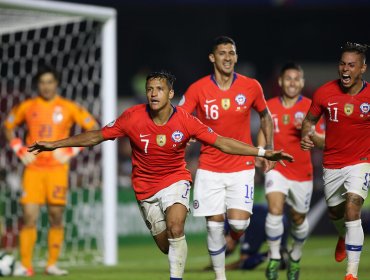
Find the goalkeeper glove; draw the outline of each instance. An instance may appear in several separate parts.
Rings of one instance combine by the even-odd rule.
[[[53,151],[53,155],[56,160],[63,164],[66,163],[68,163],[72,157],[76,156],[79,152],[83,150],[83,147],[66,147],[68,148],[63,148],[57,149]]]
[[[33,154],[28,152],[26,147],[22,144],[22,140],[19,138],[15,138],[11,140],[10,145],[12,149],[18,157],[23,163],[25,165],[27,165],[34,161],[36,158],[37,157]]]

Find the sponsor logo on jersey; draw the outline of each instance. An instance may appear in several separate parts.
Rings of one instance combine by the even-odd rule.
[[[363,114],[365,114],[369,113],[370,109],[370,104],[368,103],[363,103],[360,105],[360,109]]]
[[[173,133],[171,137],[173,141],[177,143],[181,142],[184,136],[184,134],[180,131],[177,131],[173,132]]]
[[[246,99],[245,95],[244,95],[240,93],[241,94],[238,94],[235,98],[235,100],[239,106],[241,106],[245,104],[246,100]]]
[[[54,123],[58,124],[59,123],[63,120],[62,108],[60,106],[56,106],[58,107],[55,107],[52,117]]]
[[[352,114],[354,109],[354,105],[352,104],[346,103],[344,106],[344,111],[347,116],[348,116]]]
[[[282,117],[283,124],[286,125],[290,123],[290,115],[288,114],[284,114]]]
[[[230,99],[228,98],[223,98],[221,101],[222,108],[225,110],[228,110],[230,107]]]
[[[213,100],[205,100],[206,105],[207,104],[212,103],[216,101],[216,99],[211,99]]]
[[[156,137],[156,141],[158,145],[159,146],[161,147],[165,145],[166,143],[166,135],[157,135]]]
[[[152,135],[150,134],[141,134],[140,132],[140,136],[139,134],[140,138],[142,138]]]
[[[199,201],[198,200],[194,200],[193,203],[193,207],[194,209],[198,209],[199,207]]]
[[[112,121],[105,126],[109,127],[113,127],[116,121],[117,120],[114,120]]]

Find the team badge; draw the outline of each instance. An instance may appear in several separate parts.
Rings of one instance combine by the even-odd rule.
[[[363,114],[365,114],[369,113],[370,109],[370,104],[368,103],[363,103],[360,105],[360,109]]]
[[[241,94],[238,94],[235,98],[235,100],[239,106],[241,106],[245,104],[246,100],[246,99],[245,95],[244,95],[240,93]]]
[[[223,98],[221,101],[222,108],[225,110],[228,110],[230,107],[230,99],[228,98]]]
[[[59,123],[63,120],[62,108],[60,106],[56,106],[58,107],[55,107],[52,117],[54,123],[58,124]]]
[[[173,132],[173,133],[171,137],[173,141],[177,143],[181,142],[184,136],[184,134],[180,131],[177,131]]]
[[[344,106],[344,111],[347,116],[348,116],[352,114],[354,109],[354,105],[352,104],[346,103]]]
[[[7,122],[12,123],[14,122],[14,118],[15,119],[13,114],[10,114],[7,119]]]
[[[303,112],[299,111],[295,113],[294,118],[296,122],[302,122],[305,116],[305,114]]]
[[[166,135],[157,135],[156,137],[156,141],[158,145],[158,146],[163,147],[166,143]]]
[[[199,207],[199,201],[198,200],[194,200],[193,204],[193,208],[196,209],[200,208]]]
[[[283,124],[287,125],[288,124],[290,123],[290,115],[288,114],[284,114],[282,117]]]

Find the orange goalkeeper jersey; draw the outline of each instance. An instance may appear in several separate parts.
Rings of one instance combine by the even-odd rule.
[[[4,126],[8,129],[13,129],[24,122],[27,127],[27,131],[26,144],[29,145],[37,141],[53,141],[67,138],[70,134],[71,127],[76,123],[86,130],[92,129],[96,123],[95,120],[89,112],[75,103],[59,96],[56,96],[53,100],[47,101],[39,97],[28,99],[13,108],[6,121]],[[62,165],[58,161],[53,158],[53,154],[50,152],[43,152],[38,155],[35,161],[28,165],[29,167],[44,168],[48,168]]]

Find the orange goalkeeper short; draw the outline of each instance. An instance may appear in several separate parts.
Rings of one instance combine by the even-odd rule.
[[[25,168],[23,176],[23,192],[20,201],[23,204],[39,204],[62,205],[66,205],[67,200],[68,184],[68,173],[69,169],[68,166],[61,166],[61,167],[49,169],[45,169]]]

